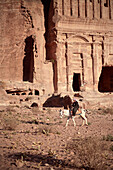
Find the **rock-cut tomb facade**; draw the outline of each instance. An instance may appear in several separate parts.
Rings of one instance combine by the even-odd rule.
[[[1,20],[1,45],[0,68],[0,81],[7,83],[6,93],[15,93],[15,89],[21,89],[17,92],[23,93],[23,89],[28,90],[28,93],[32,93],[38,95],[47,95],[55,93],[72,93],[80,91],[90,91],[109,92],[113,92],[113,0],[31,0],[33,1],[25,0],[6,0],[8,1],[0,0]]]

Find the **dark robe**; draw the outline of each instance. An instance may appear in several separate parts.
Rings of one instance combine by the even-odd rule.
[[[74,117],[79,107],[79,105],[77,101],[75,101],[72,105],[72,114]]]

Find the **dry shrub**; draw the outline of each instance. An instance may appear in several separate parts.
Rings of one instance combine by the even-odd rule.
[[[13,115],[13,112],[15,112],[14,110],[10,110],[12,109],[8,107],[2,116],[2,123],[3,129],[8,130],[15,130],[17,128],[18,122],[17,117],[16,119],[15,113]]]
[[[58,134],[58,131],[56,130],[57,129],[47,125],[43,125],[39,127],[38,130],[39,133],[42,133],[48,136],[50,133],[57,134]]]
[[[16,112],[13,106],[7,106],[6,109],[7,114],[11,114]]]
[[[15,130],[18,124],[18,121],[14,119],[16,118],[10,116],[6,116],[5,118],[4,116],[3,123],[3,129],[8,130]]]
[[[103,136],[103,140],[109,141],[113,141],[113,136],[108,134],[107,136]]]
[[[48,135],[50,132],[50,128],[48,126],[44,125],[42,127],[41,125],[38,129],[38,132],[41,133]]]
[[[104,112],[104,113],[108,114],[108,113],[112,115],[113,115],[113,108],[112,107],[110,108],[106,108]]]
[[[39,111],[38,107],[32,107],[31,109],[33,114],[36,115],[38,115],[38,111]]]
[[[98,111],[99,113],[104,115],[109,114],[113,115],[113,107],[109,107],[111,108],[99,108]]]
[[[51,114],[52,112],[52,111],[49,107],[46,112],[46,114]]]
[[[4,112],[4,110],[0,110],[0,117],[1,119]]]
[[[105,168],[105,163],[104,163],[106,155],[105,151],[106,149],[106,145],[102,143],[99,139],[88,137],[90,138],[79,138],[75,139],[71,142],[68,143],[66,149],[73,152],[74,154],[74,165],[79,168],[90,169],[94,169],[99,170]]]
[[[1,88],[5,89],[6,85],[5,82],[1,81],[0,82],[0,88]]]

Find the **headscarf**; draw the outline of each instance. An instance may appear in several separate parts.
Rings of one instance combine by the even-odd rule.
[[[75,97],[74,96],[73,101],[77,101]]]

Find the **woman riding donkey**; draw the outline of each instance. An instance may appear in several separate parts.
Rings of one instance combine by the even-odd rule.
[[[76,115],[80,115],[80,116],[83,120],[82,126],[83,126],[85,122],[86,125],[88,125],[86,115],[85,117],[86,111],[86,110],[81,108],[80,110],[79,104],[75,97],[74,97],[73,102],[70,97],[69,100],[65,100],[65,107],[62,111],[60,108],[60,116],[62,119],[63,115],[67,116],[66,128],[68,126],[69,120],[71,117],[74,123],[74,126],[76,126],[76,123],[74,119],[75,119]]]
[[[79,106],[79,104],[75,97],[74,96],[72,104],[70,108],[70,114],[71,116],[75,116],[77,112],[78,115],[81,114],[81,110]]]

